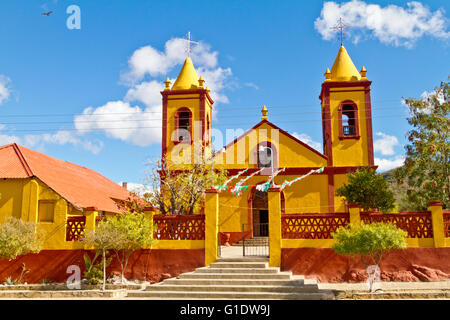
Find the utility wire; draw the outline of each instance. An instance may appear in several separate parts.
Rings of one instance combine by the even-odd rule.
[[[62,130],[69,131],[85,131],[87,132],[92,131],[115,130],[125,130],[148,129],[160,129],[168,127],[172,128],[175,126],[164,126],[144,126],[122,127],[115,127],[93,128],[67,128],[33,129],[25,129],[21,130],[11,129],[4,129],[0,131],[1,132],[36,132],[56,130],[58,131]],[[276,122],[278,123],[289,123],[312,122],[321,122],[323,119],[302,119],[298,120],[282,120]],[[405,115],[387,115],[383,116],[373,116],[368,119],[391,118],[401,118],[406,120]],[[225,125],[231,126],[248,125],[250,123],[246,122],[244,123],[220,123],[215,126],[218,127],[222,127]],[[358,119],[362,120],[366,120],[366,117],[359,117]]]

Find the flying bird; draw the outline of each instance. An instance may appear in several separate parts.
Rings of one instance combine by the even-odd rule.
[[[51,11],[47,12],[41,14],[43,15],[49,16],[49,15],[54,11]]]

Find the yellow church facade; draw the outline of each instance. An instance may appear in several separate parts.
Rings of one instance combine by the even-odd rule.
[[[326,71],[319,98],[321,102],[323,143],[323,151],[316,150],[279,127],[270,121],[270,110],[263,106],[261,121],[213,155],[211,149],[211,141],[213,101],[202,77],[198,76],[190,58],[186,59],[180,73],[172,86],[168,78],[165,83],[165,90],[161,92],[163,99],[162,136],[162,156],[179,169],[187,169],[198,153],[195,149],[200,145],[205,148],[205,157],[214,168],[226,169],[231,180],[226,189],[219,186],[219,232],[231,234],[231,242],[238,241],[242,236],[243,229],[252,236],[262,235],[258,225],[268,224],[268,193],[262,186],[267,183],[282,186],[284,182],[296,181],[283,188],[281,194],[281,213],[291,214],[298,213],[338,213],[349,212],[341,197],[335,196],[335,190],[346,182],[346,175],[362,167],[374,167],[370,89],[371,83],[366,76],[366,70],[363,66],[359,73],[343,45],[339,50],[331,69]],[[232,188],[242,183],[240,190]]]

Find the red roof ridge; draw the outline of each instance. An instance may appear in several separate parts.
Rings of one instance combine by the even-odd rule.
[[[30,177],[34,175],[26,159],[22,153],[19,147],[20,146],[15,143],[13,143],[4,147],[12,147],[20,161],[27,175]]]
[[[297,138],[286,131],[280,128],[271,122],[267,120],[261,120],[261,121],[251,128],[245,132],[240,136],[236,138],[221,149],[214,153],[214,156],[220,153],[220,151],[226,149],[237,142],[239,140],[246,136],[249,133],[265,123],[274,128],[279,130],[279,131],[303,146],[317,154],[325,159],[328,159],[327,156],[321,153],[307,144]]]

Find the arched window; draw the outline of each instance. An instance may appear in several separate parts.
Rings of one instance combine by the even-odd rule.
[[[265,168],[261,173],[263,175],[272,175],[272,170],[277,171],[278,167],[277,151],[274,145],[267,141],[262,143],[258,144],[255,151],[256,155],[257,162],[258,168]]]
[[[180,143],[190,143],[192,134],[192,115],[191,111],[187,108],[180,108],[175,115],[175,128],[173,140],[175,144]]]
[[[261,168],[272,168],[273,156],[272,148],[267,146],[263,146],[261,144],[258,148],[258,167]]]
[[[359,133],[358,122],[358,112],[357,105],[352,101],[348,100],[342,102],[339,107],[338,112],[339,110],[339,139],[360,139]]]

